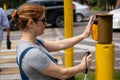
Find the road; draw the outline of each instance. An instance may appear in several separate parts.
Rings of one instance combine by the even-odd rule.
[[[18,39],[19,40],[21,36],[21,35],[20,31],[11,31],[11,37],[12,45],[12,49],[8,50],[6,48],[6,37],[5,37],[6,35],[4,34],[4,37],[0,55],[0,68],[2,68],[2,72],[0,72],[0,80],[19,80],[20,78],[17,64],[16,63],[15,57],[16,59],[15,51]],[[74,65],[78,64],[78,62],[79,64],[82,57],[86,51],[90,51],[93,55],[93,57],[91,69],[95,69],[95,45],[97,42],[91,39],[91,36],[87,38],[80,42],[74,46]],[[60,40],[64,38],[64,28],[57,28],[47,27],[43,35],[38,37],[39,38],[41,38],[47,40]],[[115,67],[113,68],[118,69],[120,70],[120,53],[119,55],[120,49],[120,32],[113,32],[113,42],[115,45]],[[84,31],[85,27],[87,24],[88,20],[86,20],[80,23],[74,23],[74,36],[76,36],[80,34]],[[62,50],[58,52],[52,52],[51,54],[58,59],[59,59],[59,65],[63,66],[64,64],[64,50]]]

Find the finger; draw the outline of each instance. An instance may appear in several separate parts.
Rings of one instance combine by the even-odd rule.
[[[87,57],[87,61],[92,60],[92,55],[90,55]]]
[[[92,60],[92,58],[88,58],[87,61],[87,62],[91,62]]]
[[[93,24],[94,16],[91,16],[89,22],[88,21],[89,25],[92,25]]]
[[[91,52],[88,56],[89,57],[87,58],[92,57],[92,53]]]

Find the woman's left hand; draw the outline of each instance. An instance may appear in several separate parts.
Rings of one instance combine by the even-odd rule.
[[[93,23],[93,18],[95,17],[91,16],[86,28],[85,29],[82,35],[84,36],[84,38],[90,37],[89,36],[91,32],[92,24],[93,24],[92,21]]]

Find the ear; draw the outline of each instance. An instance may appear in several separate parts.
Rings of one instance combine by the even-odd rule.
[[[34,23],[35,22],[31,19],[29,19],[28,22],[29,25],[33,25]]]
[[[33,20],[31,19],[29,19],[27,23],[28,28],[30,28],[34,27],[34,23],[35,24]]]

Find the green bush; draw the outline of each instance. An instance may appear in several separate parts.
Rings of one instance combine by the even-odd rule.
[[[95,80],[95,71],[89,71],[88,76],[88,80]],[[114,80],[120,80],[120,70],[115,70],[114,73]],[[84,73],[80,73],[75,76],[75,80],[84,80]]]
[[[97,10],[98,11],[102,9],[98,6],[95,6],[90,9],[92,10]]]

